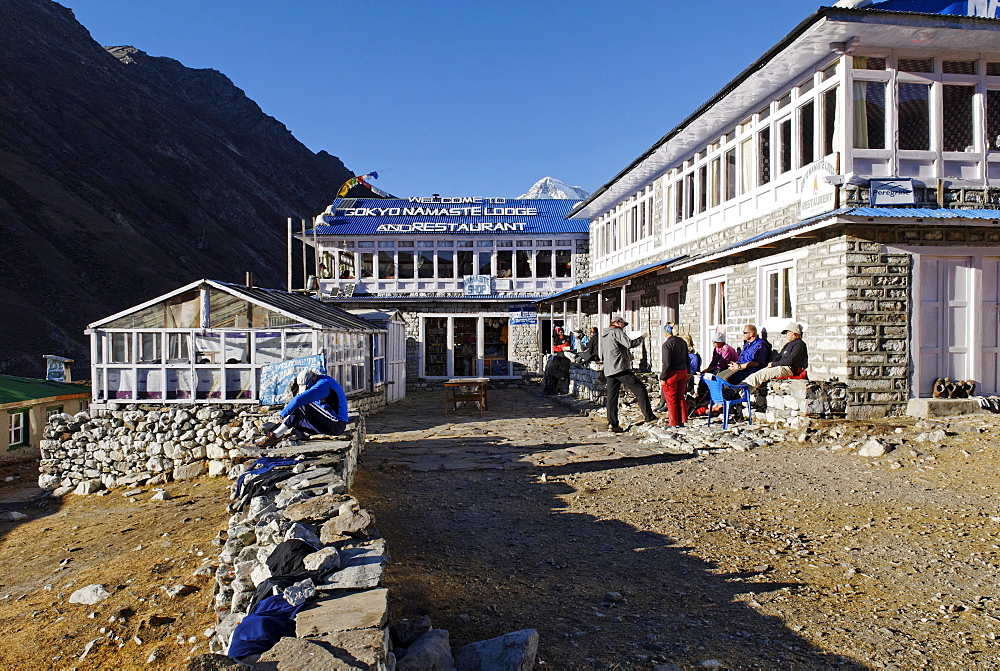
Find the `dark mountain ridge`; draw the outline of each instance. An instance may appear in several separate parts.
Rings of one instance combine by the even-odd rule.
[[[101,48],[68,9],[49,0],[0,0],[0,305],[0,372],[41,376],[43,353],[75,357],[74,376],[88,378],[89,342],[83,332],[87,324],[204,276],[241,282],[246,271],[253,271],[257,285],[284,286],[286,218],[311,218],[331,201],[340,185],[353,174],[327,152],[314,153],[297,141],[283,124],[267,115],[223,74],[210,69],[189,69],[173,59],[150,56],[130,46]]]

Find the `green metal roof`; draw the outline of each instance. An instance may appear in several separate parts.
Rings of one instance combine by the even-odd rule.
[[[5,375],[0,375],[0,406],[15,403],[28,403],[35,400],[63,396],[90,395],[91,391],[89,386],[75,384],[55,382],[43,379],[27,378]]]

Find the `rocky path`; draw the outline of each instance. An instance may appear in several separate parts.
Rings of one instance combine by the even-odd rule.
[[[548,668],[668,668],[674,665],[784,668],[894,668],[937,667],[991,668],[1000,665],[1000,598],[994,598],[996,569],[1000,566],[997,418],[990,416],[939,422],[890,421],[821,423],[794,434],[765,428],[707,431],[700,422],[680,432],[609,434],[600,419],[581,416],[529,391],[491,391],[490,410],[481,418],[471,408],[443,416],[439,393],[420,392],[368,421],[370,444],[356,485],[358,498],[374,511],[393,558],[386,576],[396,618],[429,614],[435,626],[450,630],[453,647],[530,626],[540,631],[539,657]],[[859,446],[876,436],[892,451],[878,458],[857,456]]]

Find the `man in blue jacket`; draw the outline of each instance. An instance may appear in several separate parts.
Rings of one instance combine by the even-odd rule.
[[[728,369],[720,372],[718,377],[732,384],[739,384],[750,375],[768,365],[771,359],[772,349],[770,343],[759,337],[757,327],[752,324],[748,324],[743,327],[744,344],[738,359],[735,363],[730,363]]]
[[[291,428],[295,428],[307,435],[339,435],[343,432],[349,419],[346,395],[342,387],[336,380],[313,369],[301,371],[297,377],[298,389],[306,389],[289,401],[280,413],[282,422],[261,438],[255,441],[255,445],[262,448],[276,445]]]

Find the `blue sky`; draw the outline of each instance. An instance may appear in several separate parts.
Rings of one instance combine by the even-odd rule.
[[[462,1],[314,0],[62,0],[101,45],[132,45],[152,55],[171,57],[190,67],[220,70],[313,151],[328,150],[358,174],[378,170],[377,186],[398,196],[517,196],[546,174],[591,191],[604,184],[820,6],[819,0],[718,1],[552,0]]]

